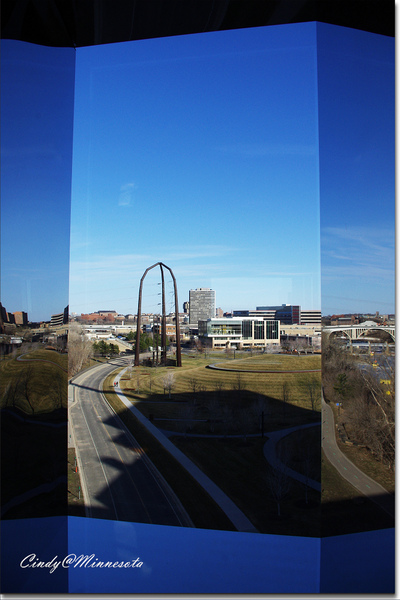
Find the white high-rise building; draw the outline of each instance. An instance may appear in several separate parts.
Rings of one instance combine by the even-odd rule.
[[[199,320],[206,320],[215,317],[216,311],[216,296],[215,291],[209,288],[200,288],[189,291],[189,324],[197,328]]]

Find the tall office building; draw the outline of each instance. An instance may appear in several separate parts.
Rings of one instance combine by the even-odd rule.
[[[200,288],[189,291],[189,324],[197,327],[199,320],[206,320],[210,318],[214,318],[216,313],[216,300],[215,291],[209,288]]]

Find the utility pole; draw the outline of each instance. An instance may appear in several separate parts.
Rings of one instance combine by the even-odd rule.
[[[166,325],[165,302],[165,284],[164,277],[163,266],[160,262],[161,277],[162,281],[162,310],[161,333],[161,346],[162,350],[161,357],[161,363],[166,367],[167,361],[166,338]]]

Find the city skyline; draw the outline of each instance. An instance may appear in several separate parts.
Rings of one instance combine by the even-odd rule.
[[[100,309],[97,307],[85,313],[70,312],[69,315],[72,318],[80,317],[82,315],[93,315],[106,313],[110,314],[115,313],[116,316],[120,317],[137,316],[137,311],[126,313],[120,312],[114,309],[116,308]],[[63,314],[65,315],[65,310],[58,313],[54,313],[39,321],[30,319],[28,313],[23,311],[7,310],[7,307],[2,306],[2,310],[6,316],[2,318],[4,323],[10,322],[8,319],[9,315],[14,316],[22,314],[26,315],[27,323],[40,322],[50,322],[50,318],[57,317]],[[365,315],[381,317],[388,315],[394,315],[394,313],[387,313],[377,310],[373,310],[368,312],[358,311],[343,313],[321,313],[321,317],[352,315]],[[242,307],[242,309],[237,309],[236,312],[261,310],[261,307],[256,307],[253,305],[250,307]],[[216,313],[222,310],[224,315],[231,315],[236,311],[223,311],[220,306],[216,306]],[[142,315],[161,315],[162,313],[161,309],[153,313],[149,312],[142,312]],[[183,306],[183,304],[189,304],[185,300],[180,307],[179,314],[186,314],[189,316],[189,312],[185,313]],[[314,309],[300,306],[300,313],[313,311]],[[167,316],[176,314],[174,310],[166,311]],[[276,306],[290,306],[290,304],[285,303]]]

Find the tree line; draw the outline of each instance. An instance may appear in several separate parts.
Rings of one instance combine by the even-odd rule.
[[[117,344],[109,343],[108,343],[103,340],[102,340],[98,342],[94,342],[92,345],[94,355],[95,354],[99,354],[102,356],[119,354],[119,348]]]
[[[394,362],[389,357],[382,355],[378,364],[372,357],[364,358],[362,362],[359,357],[351,354],[337,343],[325,340],[323,344],[322,357],[323,389],[325,400],[338,405],[339,426],[343,427],[350,441],[367,449],[380,462],[394,470],[395,462],[395,373]]]
[[[158,333],[150,334],[145,332],[141,332],[140,337],[140,341],[139,345],[140,349],[140,352],[144,352],[148,351],[152,347],[161,346],[161,337]],[[134,342],[136,341],[136,331],[130,331],[128,335],[126,336],[126,340]],[[167,340],[167,346],[169,343]],[[135,347],[135,344],[132,345]]]

